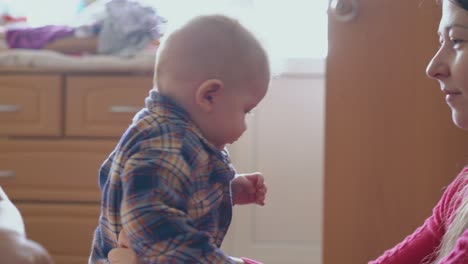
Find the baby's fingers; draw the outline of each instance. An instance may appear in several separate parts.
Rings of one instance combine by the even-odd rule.
[[[263,176],[260,174],[259,174],[256,180],[256,183],[255,184],[257,189],[265,187],[264,180]]]
[[[263,186],[257,190],[256,199],[256,203],[263,206],[264,204],[265,206],[265,199],[267,191],[267,187],[265,186]]]

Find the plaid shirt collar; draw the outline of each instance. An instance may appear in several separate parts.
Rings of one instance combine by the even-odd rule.
[[[155,113],[160,116],[168,119],[169,120],[178,120],[184,123],[185,127],[190,130],[197,135],[208,150],[226,162],[231,163],[228,152],[226,148],[221,151],[218,149],[210,142],[204,137],[200,130],[193,121],[190,116],[188,112],[180,106],[171,98],[162,94],[156,90],[152,89],[149,94],[145,101],[146,108],[151,112]]]

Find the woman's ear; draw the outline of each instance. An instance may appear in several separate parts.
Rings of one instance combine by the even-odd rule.
[[[214,102],[223,91],[224,89],[224,84],[221,80],[217,79],[210,79],[203,82],[198,88],[195,96],[196,104],[201,107],[202,111],[209,112],[212,110]]]

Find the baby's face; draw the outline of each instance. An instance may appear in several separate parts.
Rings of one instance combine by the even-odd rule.
[[[223,149],[226,144],[231,144],[238,140],[247,129],[246,118],[249,114],[260,102],[266,94],[269,81],[267,80],[257,80],[241,85],[243,87],[228,87],[228,91],[220,98],[215,107],[212,121],[209,129],[211,136],[210,141],[219,149]]]

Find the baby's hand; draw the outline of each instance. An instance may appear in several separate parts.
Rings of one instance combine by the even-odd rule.
[[[118,248],[115,248],[110,251],[108,255],[108,261],[109,259],[110,264],[138,264],[138,261],[136,255],[130,246],[130,242],[128,237],[123,229],[122,229],[119,235],[118,240]]]
[[[110,251],[108,255],[108,259],[110,264],[138,264],[136,256],[132,250],[128,248],[115,248]]]
[[[119,234],[118,241],[118,247],[121,248],[131,248],[130,245],[130,241],[124,229],[123,228]]]
[[[265,205],[265,197],[267,192],[267,188],[264,183],[264,179],[260,172],[250,174],[243,174],[239,175],[232,181],[231,185],[234,205],[250,204],[253,203],[261,205]]]

